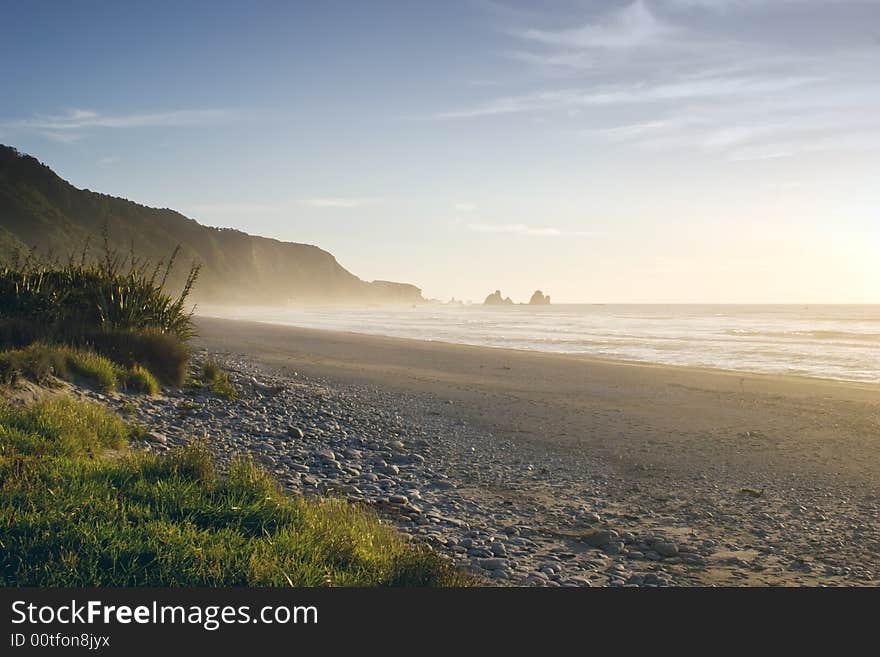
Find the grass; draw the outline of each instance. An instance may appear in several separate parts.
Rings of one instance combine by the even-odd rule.
[[[145,368],[139,365],[135,365],[128,369],[124,370],[124,384],[126,389],[148,395],[153,396],[159,393],[160,389],[159,383],[153,375]]]
[[[116,331],[153,331],[174,336],[185,343],[193,334],[192,315],[185,310],[186,300],[198,276],[199,266],[193,265],[180,294],[175,297],[166,292],[165,286],[180,249],[176,249],[165,266],[161,262],[154,264],[137,258],[133,253],[124,258],[110,248],[108,235],[105,227],[103,255],[95,262],[89,262],[87,245],[77,263],[72,255],[67,264],[41,261],[34,252],[14,259],[0,268],[0,316],[18,321],[32,322],[50,333],[61,333],[70,340],[74,336],[84,339],[91,334]]]
[[[190,350],[187,344],[174,336],[149,330],[147,331],[115,331],[99,333],[91,336],[87,343],[93,349],[116,362],[128,367],[133,367],[139,364],[147,368],[164,384],[175,386],[183,385],[187,372],[190,356]]]
[[[121,449],[133,429],[98,405],[61,398],[26,408],[0,407],[0,586],[314,586],[465,585],[471,581],[427,548],[414,546],[370,513],[339,500],[310,501],[286,497],[273,479],[249,461],[238,460],[224,476],[218,472],[205,446],[195,446],[164,455],[128,454],[116,459],[99,458],[104,449]]]
[[[190,356],[188,341],[194,334],[191,311],[186,311],[186,301],[200,270],[195,264],[191,269],[181,292],[175,297],[166,291],[165,286],[179,250],[175,250],[165,267],[138,259],[133,253],[127,258],[120,258],[109,246],[109,238],[105,232],[104,258],[89,262],[86,248],[77,264],[72,256],[66,265],[40,261],[33,252],[0,266],[0,348],[21,348],[37,342],[64,344],[87,348],[128,367],[138,364],[146,367],[165,384],[182,385]]]
[[[11,384],[21,378],[29,379],[38,383],[45,383],[52,376],[68,380],[84,379],[94,384],[102,391],[111,392],[121,389],[151,395],[157,394],[160,389],[158,381],[148,370],[141,366],[125,367],[93,352],[84,349],[36,343],[24,348],[0,352],[0,382]]]
[[[212,361],[208,361],[203,364],[201,375],[201,380],[202,384],[207,386],[213,393],[230,401],[235,400],[238,395],[237,391],[229,378],[229,373],[224,370],[216,363]]]

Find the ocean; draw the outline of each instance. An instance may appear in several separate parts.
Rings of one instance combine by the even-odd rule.
[[[785,374],[880,384],[880,305],[581,305],[558,304],[549,306],[424,305],[412,307],[322,307],[200,308],[198,314],[304,327],[535,351],[588,355],[592,357],[763,373]]]

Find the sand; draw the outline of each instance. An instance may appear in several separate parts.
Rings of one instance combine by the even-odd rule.
[[[606,361],[584,357],[528,352],[202,318],[198,322],[201,339],[212,348],[246,353],[261,361],[288,366],[308,374],[428,394],[451,401],[449,411],[498,435],[587,451],[617,467],[622,473],[655,465],[681,472],[700,471],[711,465],[778,474],[799,474],[873,487],[880,483],[880,386],[824,380]]]
[[[828,554],[841,556],[831,563],[859,569],[862,581],[872,581],[878,567],[877,506],[880,477],[880,386],[823,380],[607,361],[584,357],[517,351],[214,319],[198,318],[199,342],[212,350],[241,354],[267,364],[325,379],[407,392],[443,402],[442,412],[499,439],[508,439],[580,458],[587,457],[613,473],[607,495],[633,508],[655,503],[671,514],[670,503],[711,526],[715,514],[700,516],[699,509],[723,507],[716,534],[742,553],[777,530],[779,540],[804,542],[795,551],[827,563]],[[778,571],[775,579],[744,579],[742,583],[788,583]],[[797,526],[795,536],[790,513],[809,513]],[[766,515],[769,519],[736,518],[741,506],[743,514]],[[741,493],[747,498],[742,504],[728,504],[729,498]],[[732,583],[709,573],[704,583]],[[822,548],[834,531],[833,551]],[[823,568],[820,562],[806,572]]]

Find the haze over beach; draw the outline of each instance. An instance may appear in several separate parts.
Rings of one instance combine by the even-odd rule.
[[[4,16],[2,56],[28,65],[2,71],[8,92],[0,101],[0,140],[38,157],[75,185],[182,212],[206,225],[233,227],[255,235],[319,245],[363,279],[413,282],[430,298],[481,300],[496,287],[523,301],[537,288],[550,290],[556,303],[878,303],[878,107],[876,2],[717,0],[560,1],[540,8],[529,2],[462,0],[453,3],[335,2],[317,9],[305,3],[269,2],[243,18],[236,3],[151,3],[143,7],[101,1],[84,8],[10,3]],[[73,33],[87,38],[88,46],[69,48]]]
[[[466,306],[433,304],[409,307],[392,306],[339,308],[323,306],[253,307],[203,306],[199,312],[204,315],[322,329],[384,335],[454,343],[598,357],[618,360],[803,376],[880,384],[880,306],[724,305],[563,305],[492,308],[481,305]]]
[[[451,2],[6,3],[0,28],[0,59],[22,63],[0,75],[0,302],[0,474],[31,466],[45,488],[0,492],[0,530],[16,537],[0,561],[2,586],[806,586],[877,586],[880,578],[880,158],[879,0],[561,0],[547,5],[509,0],[458,0]],[[92,467],[121,483],[93,489]],[[43,526],[75,516],[45,544]],[[55,514],[66,505],[106,516]],[[171,550],[163,536],[184,536]]]

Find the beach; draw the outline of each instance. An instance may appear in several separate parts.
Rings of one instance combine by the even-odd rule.
[[[441,420],[464,428],[475,448],[494,446],[482,467],[486,475],[455,483],[460,490],[471,489],[485,504],[521,508],[523,518],[578,543],[597,543],[604,557],[627,564],[659,555],[644,538],[663,530],[666,542],[697,543],[693,560],[677,546],[668,568],[683,570],[676,583],[715,584],[875,583],[878,575],[878,539],[880,452],[880,387],[868,384],[605,361],[570,355],[536,353],[214,319],[198,318],[199,344],[211,352],[258,363],[284,376],[298,376],[379,395],[413,423]],[[543,518],[536,502],[560,506]],[[497,460],[504,477],[493,477],[491,460]],[[551,464],[537,468],[532,462],[542,459]]]

